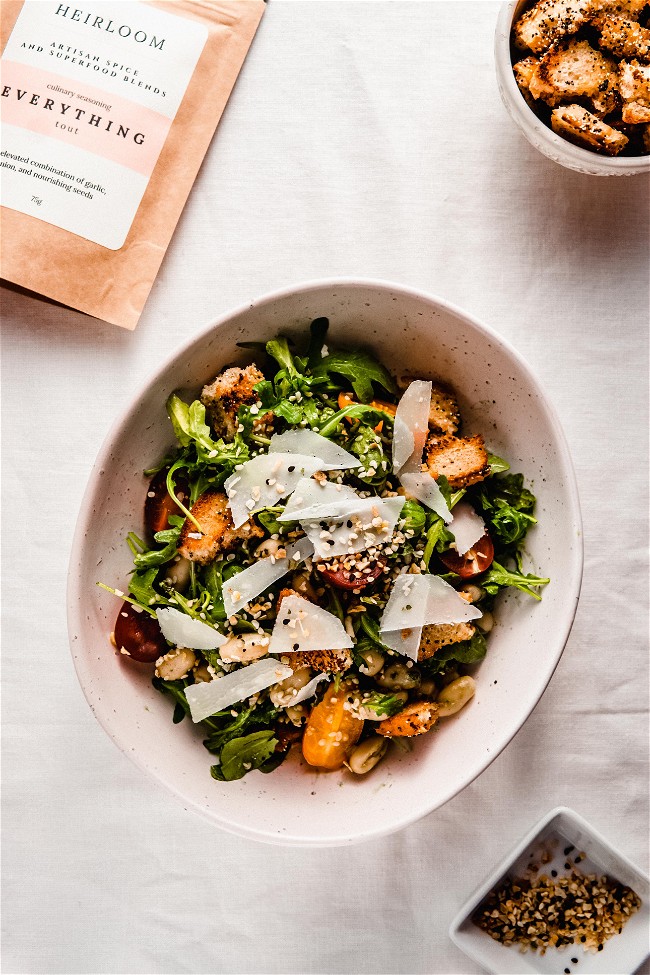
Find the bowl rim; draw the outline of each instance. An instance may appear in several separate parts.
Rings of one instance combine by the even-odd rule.
[[[483,952],[479,950],[472,950],[462,937],[461,929],[479,904],[508,871],[512,865],[548,826],[556,820],[563,818],[570,821],[575,828],[580,829],[599,845],[613,854],[617,861],[642,878],[646,883],[650,883],[650,878],[616,846],[573,809],[562,805],[551,809],[530,827],[517,843],[513,845],[494,867],[489,872],[462,905],[450,924],[448,931],[450,939],[465,954],[492,973],[496,971],[487,961]]]
[[[516,10],[522,0],[507,0],[501,6],[498,14],[495,34],[494,51],[497,82],[502,99],[510,115],[529,142],[537,149],[557,163],[587,175],[616,176],[642,175],[650,170],[650,155],[615,157],[605,156],[575,145],[558,135],[537,116],[526,102],[515,80],[510,52],[512,27]]]
[[[67,621],[70,650],[77,678],[87,702],[100,725],[120,750],[143,771],[173,794],[186,808],[190,807],[213,824],[230,833],[274,845],[310,848],[348,845],[388,835],[403,829],[444,805],[462,791],[491,765],[517,734],[542,697],[558,665],[573,626],[581,589],[584,559],[584,543],[581,511],[575,471],[566,438],[555,408],[528,364],[507,339],[452,302],[416,288],[383,279],[356,277],[332,277],[304,281],[269,292],[223,313],[176,348],[161,362],[123,406],[104,437],[90,471],[80,505],[72,543],[66,585]],[[75,655],[74,642],[81,630],[82,582],[78,572],[87,531],[92,527],[93,500],[100,481],[99,473],[109,462],[113,444],[118,443],[137,405],[160,380],[161,376],[192,348],[201,343],[229,321],[249,311],[301,293],[345,287],[375,289],[417,299],[438,307],[461,319],[503,348],[523,372],[535,393],[539,405],[556,434],[556,445],[567,484],[574,536],[573,554],[568,576],[571,586],[572,607],[555,639],[555,650],[546,671],[541,677],[539,694],[531,711],[517,724],[494,752],[433,805],[415,807],[409,813],[369,832],[324,837],[283,834],[245,824],[235,823],[189,798],[157,769],[152,769],[111,724],[109,717],[96,707],[86,684],[83,661],[84,654]]]

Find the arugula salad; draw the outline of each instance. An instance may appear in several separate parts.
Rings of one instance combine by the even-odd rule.
[[[143,537],[130,531],[126,539],[134,561],[126,592],[98,583],[123,600],[111,638],[118,656],[154,667],[153,685],[173,704],[173,722],[200,725],[215,780],[230,781],[256,769],[266,773],[278,768],[295,743],[309,767],[365,774],[383,758],[391,741],[408,748],[408,740],[436,728],[470,701],[475,692],[474,667],[485,657],[497,594],[511,586],[537,601],[549,579],[525,571],[522,545],[535,523],[535,497],[506,461],[491,453],[481,434],[465,435],[455,392],[440,382],[394,376],[363,350],[329,350],[326,317],[313,320],[300,350],[282,335],[265,344],[247,343],[255,363],[225,369],[190,404],[174,393],[166,403],[177,445],[147,472]]]

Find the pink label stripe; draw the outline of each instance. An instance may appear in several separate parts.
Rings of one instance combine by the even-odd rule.
[[[129,168],[148,177],[152,172],[170,128],[171,120],[156,112],[94,87],[20,63],[3,59],[0,86],[0,107],[3,122],[40,134],[52,137]],[[92,102],[100,102],[109,109],[102,107]],[[62,94],[57,88],[74,95]]]

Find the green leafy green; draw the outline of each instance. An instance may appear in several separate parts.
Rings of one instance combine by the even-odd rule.
[[[523,474],[505,474],[485,479],[476,492],[476,497],[485,517],[491,536],[505,547],[511,548],[520,544],[525,537],[529,528],[537,522],[533,514],[536,498],[524,485]]]
[[[163,565],[176,556],[181,526],[177,525],[154,534],[154,540],[163,547],[138,554],[134,556],[134,563],[136,570],[140,571]],[[171,521],[177,516],[171,516],[169,520]],[[182,524],[183,519],[179,519]]]
[[[143,571],[137,571],[132,574],[129,580],[128,589],[132,596],[141,604],[146,606],[153,605],[165,605],[169,602],[153,587],[158,575],[158,567],[153,567]]]
[[[401,711],[404,707],[404,701],[398,695],[378,692],[375,692],[362,699],[362,704],[363,708],[370,710],[379,716],[385,717],[389,717]]]
[[[320,317],[311,321],[310,328],[310,338],[307,350],[307,360],[309,367],[312,368],[322,360],[322,351],[329,325],[329,320],[325,317]]]
[[[362,404],[354,404],[345,407],[327,416],[325,420],[320,426],[318,430],[321,436],[330,437],[335,435],[340,424],[346,417],[358,419],[372,415],[375,424],[381,419],[387,420],[392,424],[394,420],[393,415],[378,408]]]
[[[368,403],[373,397],[373,382],[377,384],[390,393],[396,393],[396,386],[388,371],[369,354],[359,351],[341,351],[332,353],[322,359],[313,369],[312,375],[316,378],[329,379],[332,373],[346,377],[350,382],[358,398],[364,403]]]
[[[537,600],[541,600],[541,595],[532,588],[546,585],[550,582],[550,578],[544,578],[507,569],[495,561],[487,572],[478,580],[480,585],[491,595],[496,595],[502,588],[514,587],[530,595]]]
[[[494,454],[488,452],[488,464],[490,468],[490,474],[493,475],[501,473],[510,470],[510,463]]]
[[[367,483],[376,485],[383,483],[386,479],[388,467],[388,461],[384,452],[381,440],[379,436],[372,427],[361,423],[349,445],[350,452],[362,460],[364,467],[354,471],[355,476]]]
[[[415,500],[410,499],[405,502],[400,514],[400,527],[402,531],[411,531],[419,535],[425,528],[427,519],[427,514],[424,508]]]
[[[233,738],[225,744],[222,750],[220,764],[211,767],[211,774],[213,778],[223,781],[230,781],[241,778],[250,770],[260,768],[272,755],[278,743],[273,730],[256,731],[246,736]]]

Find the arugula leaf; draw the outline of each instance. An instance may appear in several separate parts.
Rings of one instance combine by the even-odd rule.
[[[488,464],[490,468],[490,474],[493,475],[501,473],[510,470],[510,465],[508,462],[494,454],[488,452]]]
[[[154,583],[157,579],[158,571],[158,567],[153,567],[144,571],[134,572],[129,579],[128,590],[134,598],[144,605],[166,605],[168,601],[155,590]]]
[[[164,547],[160,549],[154,549],[134,556],[134,565],[137,571],[145,570],[165,564],[175,557],[177,550],[178,540],[180,533],[180,526],[174,526],[174,527],[155,533],[154,538],[156,542],[163,543]]]
[[[313,378],[329,379],[331,374],[341,375],[349,379],[357,397],[364,403],[368,403],[373,397],[373,381],[391,393],[396,393],[396,386],[388,371],[369,354],[359,351],[342,351],[333,353],[324,358],[312,369]]]
[[[372,414],[379,419],[387,420],[392,424],[394,421],[394,416],[378,408],[361,404],[355,404],[342,408],[328,417],[320,427],[318,431],[322,436],[331,437],[337,432],[337,428],[344,418],[349,417],[356,419]]]
[[[422,532],[426,524],[427,516],[423,507],[416,500],[408,499],[405,503],[400,514],[400,530],[405,531],[410,530],[417,534]]]
[[[322,360],[321,353],[329,326],[329,320],[325,317],[320,317],[313,320],[310,325],[310,338],[307,350],[307,360],[308,364],[311,369]]]
[[[241,778],[250,770],[260,768],[272,755],[278,743],[278,739],[274,737],[274,729],[254,732],[246,736],[232,739],[225,744],[221,753],[221,763],[211,767],[211,774],[213,778],[222,781],[230,781]]]
[[[449,531],[446,527],[443,519],[435,513],[429,514],[430,525],[427,531],[426,540],[423,556],[423,561],[428,565],[435,551],[441,552],[448,548],[454,540],[454,536]]]
[[[299,372],[294,361],[294,358],[289,347],[289,341],[285,336],[280,336],[275,339],[271,340],[266,343],[266,350],[269,356],[275,359],[286,374],[288,378],[293,379],[299,377]]]
[[[388,464],[379,435],[373,428],[365,424],[361,424],[349,446],[350,452],[359,458],[363,464],[363,468],[355,469],[354,474],[358,479],[370,484],[382,484],[387,478]],[[368,472],[361,474],[362,470]]]
[[[392,716],[402,710],[405,705],[403,700],[395,694],[387,694],[379,692],[373,692],[369,696],[362,699],[362,708],[372,710],[376,715],[388,717]]]
[[[533,575],[507,569],[495,561],[487,572],[478,579],[478,584],[484,588],[489,595],[496,595],[502,588],[515,587],[527,593],[540,602],[542,597],[530,587],[544,586],[550,582],[549,578],[537,577]]]

